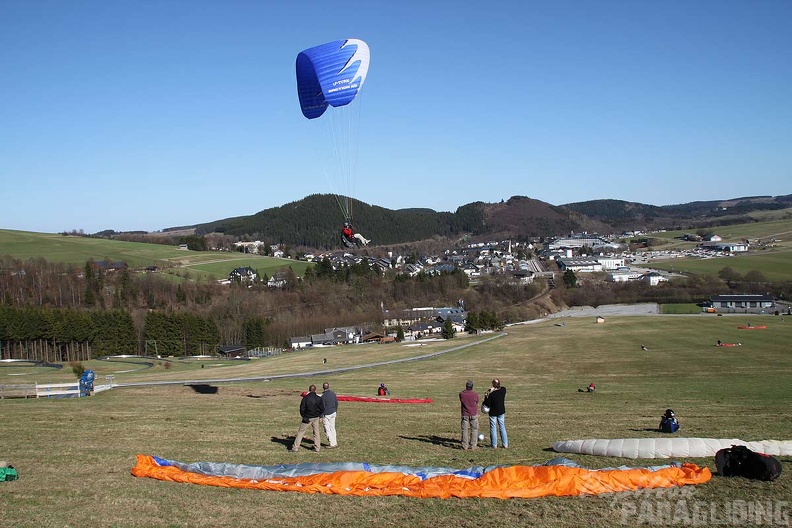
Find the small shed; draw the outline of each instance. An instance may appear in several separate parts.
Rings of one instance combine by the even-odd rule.
[[[244,345],[226,345],[224,346],[220,346],[218,352],[220,356],[227,358],[238,358],[246,356],[246,350]]]

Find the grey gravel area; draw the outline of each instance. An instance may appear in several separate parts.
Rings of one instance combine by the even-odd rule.
[[[553,314],[548,317],[549,319],[566,317],[617,316],[657,315],[661,313],[660,305],[656,303],[643,303],[641,304],[626,304],[604,305],[596,307],[587,306],[583,307],[576,307],[558,312]]]

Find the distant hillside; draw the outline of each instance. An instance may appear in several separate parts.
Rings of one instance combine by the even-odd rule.
[[[660,224],[664,227],[674,223],[672,218],[662,207],[618,200],[607,199],[573,203],[562,206],[593,220],[601,222],[609,227],[608,231],[632,229],[646,229]]]
[[[776,197],[763,196],[662,206],[657,206],[618,200],[595,200],[558,206],[523,196],[516,196],[498,203],[473,202],[460,207],[453,213],[436,211],[424,208],[392,210],[353,200],[354,222],[356,228],[377,246],[402,244],[441,239],[457,239],[466,235],[478,240],[495,239],[524,239],[543,236],[563,235],[575,231],[607,233],[638,229],[677,229],[713,226],[717,224],[750,221],[746,215],[751,212],[792,208],[792,195]],[[317,194],[282,206],[264,210],[252,215],[224,219],[198,225],[166,229],[183,233],[192,228],[198,235],[218,232],[239,237],[310,248],[329,249],[338,248],[343,218],[335,195]]]
[[[514,197],[506,201],[495,204],[476,202],[459,207],[455,213],[442,212],[421,208],[391,210],[353,200],[354,224],[364,236],[372,239],[375,245],[392,245],[436,238],[457,238],[461,235],[508,238],[543,236],[567,233],[571,231],[604,229],[606,224],[588,218],[574,211],[525,197]],[[334,195],[317,194],[276,208],[267,209],[253,215],[225,219],[194,226],[196,234],[220,233],[306,247],[327,248],[337,247],[343,218]]]
[[[747,197],[724,200],[691,202],[684,204],[663,206],[662,208],[674,217],[683,218],[713,218],[750,213],[758,211],[777,210],[792,207],[792,194],[778,197],[765,196]]]
[[[197,235],[214,232],[293,245],[328,249],[337,247],[344,218],[339,208],[336,195],[316,194],[282,206],[264,210],[252,215],[220,220],[195,226]],[[376,245],[391,244],[430,238],[436,236],[452,236],[459,232],[459,227],[452,213],[439,213],[429,209],[391,210],[352,200],[355,227]]]
[[[792,207],[792,195],[774,197],[768,196],[747,197],[712,201],[700,201],[674,205],[659,206],[609,199],[572,203],[562,206],[610,226],[611,230],[703,227],[724,223],[734,223],[748,220],[744,215],[758,211],[779,210]]]
[[[563,235],[573,231],[598,231],[609,230],[604,223],[587,217],[575,211],[562,207],[554,206],[545,202],[521,196],[515,196],[499,203],[489,204],[478,202],[464,207],[478,207],[481,215],[481,222],[474,234],[486,235],[496,238],[529,238],[556,235]]]

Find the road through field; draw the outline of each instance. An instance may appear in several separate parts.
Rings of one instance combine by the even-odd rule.
[[[488,342],[506,335],[505,333],[497,333],[490,337],[430,353],[411,357],[344,367],[333,369],[262,376],[248,377],[226,378],[191,380],[177,380],[122,383],[113,384],[111,388],[175,385],[205,385],[213,383],[224,383],[247,382],[269,381],[274,379],[301,378],[326,375],[405,362],[429,359],[444,354]],[[108,390],[109,386],[98,386],[97,391]]]

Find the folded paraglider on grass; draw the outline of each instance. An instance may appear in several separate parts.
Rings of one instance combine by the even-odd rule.
[[[709,469],[690,464],[671,463],[666,465],[641,468],[610,468],[595,470],[580,466],[565,458],[554,459],[540,466],[473,466],[462,469],[438,467],[412,467],[393,465],[377,465],[359,462],[315,463],[286,464],[274,466],[256,466],[209,462],[185,463],[138,454],[136,466],[131,470],[134,476],[176,482],[236,488],[361,496],[406,496],[418,498],[533,498],[547,496],[589,495],[706,483],[712,477]]]

